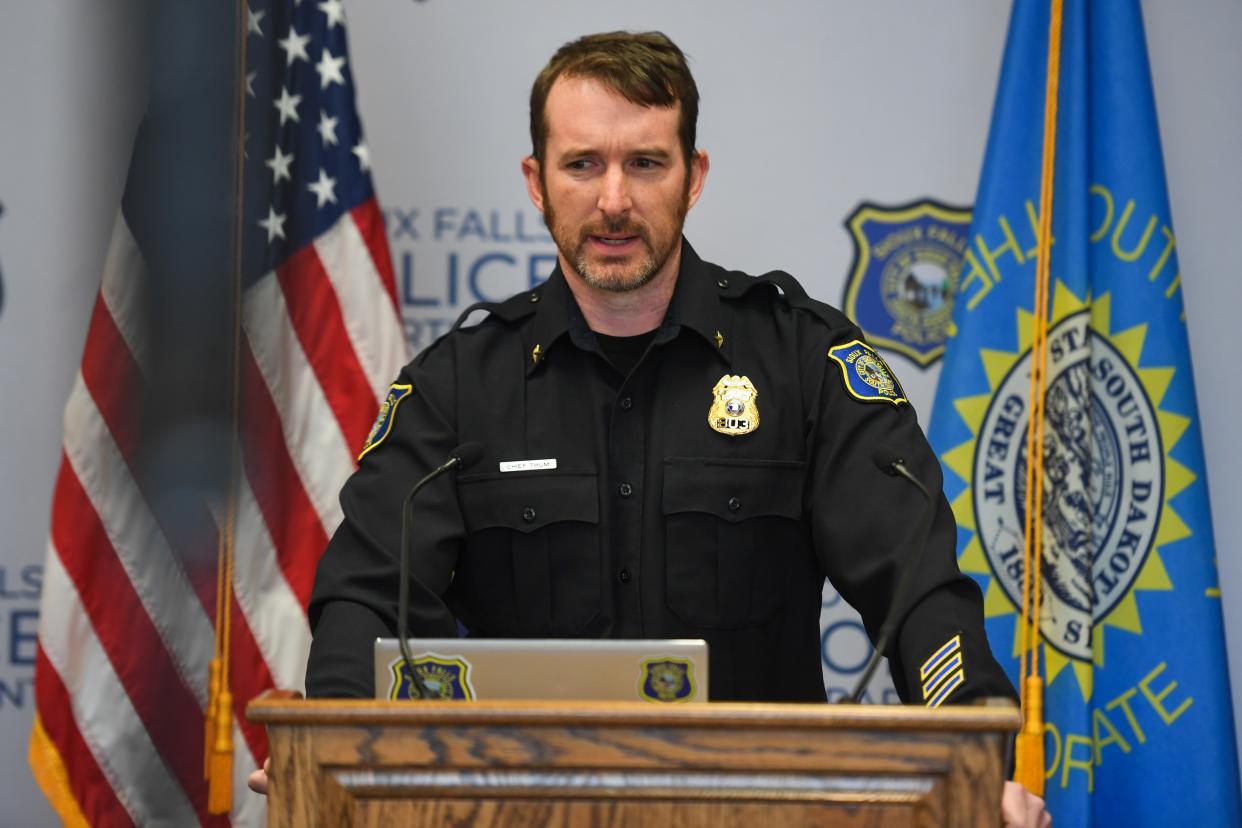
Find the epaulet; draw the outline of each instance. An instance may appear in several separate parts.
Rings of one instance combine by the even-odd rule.
[[[723,279],[729,286],[722,289],[722,295],[731,298],[739,298],[761,286],[778,288],[785,302],[792,307],[809,312],[825,323],[828,327],[835,330],[854,327],[853,323],[839,310],[825,303],[810,297],[798,281],[791,275],[783,271],[776,270],[757,276],[751,276],[738,272],[731,272]]]
[[[540,299],[542,284],[530,290],[519,293],[501,302],[477,302],[464,309],[449,330],[421,352],[415,361],[420,364],[424,361],[429,353],[443,340],[463,327],[469,318],[477,311],[485,311],[489,317],[494,317],[505,322],[512,323],[533,314]]]
[[[526,316],[533,314],[540,299],[542,285],[530,290],[519,293],[501,302],[476,302],[465,309],[459,316],[451,328],[450,332],[458,330],[475,311],[481,310],[506,322],[514,322]]]

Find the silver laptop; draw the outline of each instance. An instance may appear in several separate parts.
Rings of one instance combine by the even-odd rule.
[[[458,638],[450,639],[409,639],[410,649],[418,676],[433,698],[473,700],[564,699],[589,700],[647,700],[657,702],[702,702],[708,700],[708,655],[706,642],[700,639],[625,640],[609,639],[498,639]],[[375,639],[375,686],[378,699],[417,698],[395,637]]]

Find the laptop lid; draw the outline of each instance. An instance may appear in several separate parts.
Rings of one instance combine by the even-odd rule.
[[[661,702],[700,702],[708,700],[708,655],[706,642],[700,639],[502,639],[458,638],[450,639],[409,639],[410,651],[419,676],[435,698],[476,700],[563,699],[590,700],[645,700]],[[375,686],[378,699],[413,698],[411,683],[395,637],[375,639]]]

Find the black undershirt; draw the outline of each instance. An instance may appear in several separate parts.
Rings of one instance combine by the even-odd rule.
[[[612,336],[599,333],[595,333],[601,351],[611,365],[615,368],[624,376],[628,376],[643,355],[659,328],[641,334],[632,336]]]

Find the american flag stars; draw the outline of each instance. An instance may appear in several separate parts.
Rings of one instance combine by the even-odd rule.
[[[280,125],[283,126],[288,119],[297,122],[300,120],[297,112],[297,106],[301,103],[302,95],[291,95],[287,88],[282,88],[280,97],[273,104],[280,114]]]
[[[320,61],[316,65],[316,71],[320,74],[321,84],[321,89],[325,89],[333,83],[344,85],[344,79],[342,72],[345,62],[344,57],[333,57],[326,47],[322,53]]]
[[[288,253],[323,230],[364,193],[370,195],[370,158],[352,102],[352,84],[345,46],[346,22],[342,0],[322,0],[316,3],[286,0],[278,4],[253,0],[247,11],[247,32],[253,36],[251,54],[267,56],[267,61],[247,60],[245,83],[249,124],[262,148],[262,163],[267,169],[258,188],[252,190],[252,220],[261,232],[256,241],[266,247],[267,267],[278,264]],[[260,40],[272,48],[263,50]]]
[[[267,12],[264,9],[257,12],[247,8],[247,26],[248,34],[255,34],[262,37],[263,33],[261,29],[261,21]]]
[[[357,157],[362,171],[367,173],[370,169],[370,165],[369,150],[366,144],[360,141],[351,151]]]
[[[312,38],[308,35],[299,35],[291,24],[288,35],[283,39],[276,42],[286,52],[287,65],[292,66],[298,59],[309,61],[309,56],[306,50],[307,45]]]
[[[324,146],[333,145],[337,144],[336,130],[339,118],[328,115],[326,111],[321,110],[319,123],[317,129]]]
[[[329,28],[338,25],[344,26],[344,12],[342,0],[327,0],[318,4],[318,8],[326,14]]]
[[[289,168],[294,157],[292,153],[287,155],[283,154],[279,146],[274,147],[274,156],[265,162],[265,165],[271,168],[273,172],[273,185],[278,184],[282,179],[291,180]]]
[[[327,204],[336,202],[335,189],[336,181],[328,176],[324,169],[320,169],[318,180],[309,184],[308,189],[317,197],[317,206],[321,208]]]
[[[267,231],[269,243],[278,237],[284,240],[285,236],[283,227],[286,216],[283,214],[278,214],[272,206],[266,219],[262,219],[257,223]]]

